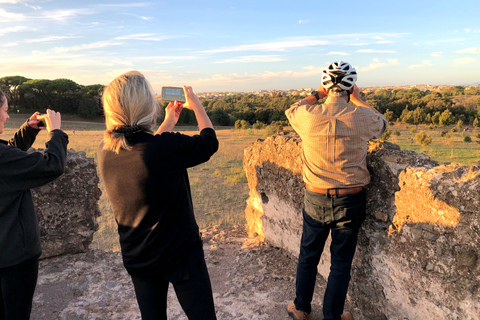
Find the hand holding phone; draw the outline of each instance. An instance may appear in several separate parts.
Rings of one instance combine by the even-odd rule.
[[[161,96],[163,102],[172,102],[177,101],[180,103],[185,103],[186,101],[184,90],[182,87],[170,87],[166,86],[168,87],[162,87]]]

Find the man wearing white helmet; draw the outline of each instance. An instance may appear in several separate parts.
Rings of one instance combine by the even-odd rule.
[[[348,63],[340,61],[331,64],[322,71],[322,81],[317,91],[313,91],[311,95],[291,106],[286,113],[291,125],[302,139],[303,157],[303,179],[305,183],[305,192],[303,212],[303,230],[297,267],[296,286],[296,298],[288,304],[287,309],[290,316],[295,319],[307,319],[310,312],[318,265],[327,237],[331,231],[332,242],[330,248],[331,256],[331,267],[323,303],[324,320],[353,320],[352,314],[343,310],[349,283],[351,266],[357,243],[358,231],[365,218],[366,210],[366,194],[365,187],[371,181],[366,162],[368,140],[382,136],[389,124],[384,116],[360,99],[359,89],[355,84],[357,77],[356,70]],[[322,104],[314,104],[326,95],[326,101]],[[347,102],[351,102],[356,106],[351,106]]]

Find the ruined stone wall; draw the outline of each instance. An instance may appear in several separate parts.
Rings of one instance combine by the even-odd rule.
[[[362,316],[368,319],[461,319],[476,320],[480,318],[480,165],[466,167],[453,164],[440,166],[424,154],[401,150],[398,146],[389,143],[371,144],[367,161],[372,177],[367,194],[367,218],[360,232],[357,251],[353,264],[348,300],[364,312]],[[253,144],[244,151],[244,168],[247,175],[250,191],[245,212],[249,235],[261,235],[267,243],[283,249],[295,260],[298,256],[302,225],[302,213],[304,185],[302,178],[301,139],[294,134],[287,135],[279,134]],[[329,238],[318,268],[319,274],[326,279],[330,271]]]
[[[84,152],[76,152],[70,149],[67,153],[67,161],[65,173],[61,177],[46,185],[32,190],[34,202],[40,228],[42,248],[42,258],[68,254],[86,252],[93,239],[93,234],[98,228],[97,218],[100,214],[97,203],[101,194],[98,184],[99,180],[93,158],[87,158]]]

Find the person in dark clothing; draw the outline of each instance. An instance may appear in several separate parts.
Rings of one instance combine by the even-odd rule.
[[[207,161],[218,150],[218,141],[211,122],[198,98],[193,92],[191,87],[183,87],[187,101],[183,105],[176,101],[167,105],[165,119],[155,133],[152,129],[158,108],[150,85],[141,73],[132,71],[115,78],[104,91],[103,101],[106,124],[105,137],[97,152],[100,172],[117,224],[124,266],[131,276],[143,320],[167,319],[167,298],[168,284],[172,283],[180,303],[188,318],[202,320],[216,319],[211,285],[205,262],[202,243],[194,213],[187,169]],[[171,132],[178,120],[182,107],[194,110],[200,131],[199,135],[191,136]]]
[[[28,119],[15,134],[13,138],[7,141],[0,139],[0,320],[26,320],[30,318],[33,297],[38,274],[38,259],[41,255],[40,234],[30,189],[49,183],[64,173],[65,168],[68,137],[61,129],[61,115],[51,110],[47,110],[46,125],[49,137],[44,153],[37,152],[27,153],[41,128],[38,126],[37,113]],[[4,94],[0,90],[0,134],[3,133],[5,121],[9,119],[8,112],[8,103]]]

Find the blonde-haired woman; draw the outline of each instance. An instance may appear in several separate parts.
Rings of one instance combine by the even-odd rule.
[[[98,151],[98,160],[100,171],[117,223],[124,266],[131,276],[143,320],[166,319],[168,284],[172,283],[180,303],[188,318],[203,320],[216,319],[211,285],[204,258],[202,242],[194,215],[188,175],[186,169],[207,161],[218,150],[218,141],[211,122],[198,98],[193,92],[191,87],[184,87],[186,102],[182,104],[175,102],[167,105],[165,119],[156,132],[151,129],[157,114],[157,106],[150,84],[140,72],[132,71],[115,78],[104,91],[103,101],[106,124],[105,138]],[[178,120],[182,107],[194,110],[200,131],[199,135],[191,136],[171,132]]]

